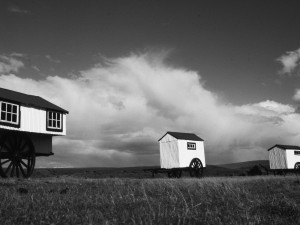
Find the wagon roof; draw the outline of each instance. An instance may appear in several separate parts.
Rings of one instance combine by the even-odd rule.
[[[168,131],[166,134],[161,137],[158,141],[160,141],[165,135],[169,134],[177,139],[184,140],[202,141],[203,141],[203,139],[193,133],[188,133],[176,132],[172,132]]]
[[[47,109],[54,110],[65,113],[68,113],[68,111],[44,99],[38,96],[30,95],[14,91],[2,88],[0,88],[0,99],[3,99],[9,101],[17,102],[21,104],[22,105],[32,106],[34,107]]]
[[[286,150],[290,149],[293,150],[300,150],[300,147],[299,146],[289,145],[283,145],[277,144],[272,147],[268,149],[268,151],[274,148],[275,147],[276,147]]]

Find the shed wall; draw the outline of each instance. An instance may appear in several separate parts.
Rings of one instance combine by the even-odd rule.
[[[204,142],[200,141],[179,140],[178,140],[179,151],[179,155],[180,167],[189,167],[191,160],[195,158],[199,158],[201,161],[203,165],[203,167],[206,167],[204,149]],[[187,147],[187,143],[189,142],[196,143],[196,149],[194,150],[189,150]]]
[[[179,160],[178,146],[178,142],[175,138],[168,134],[166,136],[161,139],[159,143],[160,145],[160,162],[161,168],[175,168],[180,167]]]
[[[280,148],[276,147],[272,148],[274,149],[269,150],[269,157],[270,169],[287,169],[286,151]]]
[[[29,132],[46,134],[57,135],[66,135],[66,116],[67,115],[63,114],[63,128],[62,132],[58,132],[48,131],[46,129],[46,112],[45,110],[29,107],[21,106],[20,109],[21,113],[20,120],[21,118],[20,128],[18,128],[7,126],[0,125],[0,128],[4,128],[5,129],[22,131]]]
[[[294,152],[295,150],[292,150],[287,149],[286,151],[286,155],[287,167],[289,169],[294,169],[295,163],[300,162],[300,155],[295,155]],[[296,150],[296,151],[300,151],[298,150]]]

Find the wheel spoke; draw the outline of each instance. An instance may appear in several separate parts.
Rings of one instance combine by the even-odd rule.
[[[24,164],[24,168],[25,166],[27,170],[28,169],[28,165],[25,164],[22,160],[21,158],[21,161],[20,161],[23,166]]]
[[[12,160],[8,159],[6,160],[2,162],[1,161],[1,165],[3,165],[8,162]]]
[[[4,173],[7,174],[9,170],[13,164],[12,160],[9,165],[6,169]]]
[[[21,160],[19,163],[19,167],[24,178],[25,176],[26,178],[26,175],[24,169],[22,167],[21,162],[20,164]]]
[[[13,177],[14,174],[15,164],[13,161],[13,165],[10,175],[10,177]]]
[[[16,175],[18,179],[19,177],[19,173],[18,164],[17,162],[15,167],[16,171]]]

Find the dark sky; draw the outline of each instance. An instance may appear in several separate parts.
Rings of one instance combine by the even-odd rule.
[[[14,69],[1,69],[4,75],[13,74],[23,79],[30,78],[35,82],[42,81],[53,76],[69,79],[81,76],[83,71],[90,71],[97,65],[106,65],[108,60],[113,60],[141,54],[167,52],[163,63],[170,67],[197,72],[201,79],[201,87],[213,93],[224,105],[239,106],[253,105],[267,100],[293,107],[297,111],[298,103],[297,91],[300,85],[299,67],[283,73],[285,66],[279,58],[297,51],[300,46],[300,28],[299,1],[211,1],[168,1],[122,0],[97,1],[51,0],[6,1],[0,0],[0,55],[5,64],[12,58],[23,64]]]

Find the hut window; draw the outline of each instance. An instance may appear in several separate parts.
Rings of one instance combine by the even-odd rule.
[[[300,151],[294,151],[294,155],[300,155]]]
[[[196,143],[192,142],[187,142],[187,149],[190,150],[196,150]]]
[[[19,105],[11,103],[0,101],[0,112],[1,110],[0,120],[2,123],[6,123],[16,125],[20,124],[19,123]]]
[[[62,129],[62,114],[57,112],[49,111],[47,111],[47,128],[48,130],[61,131]]]

